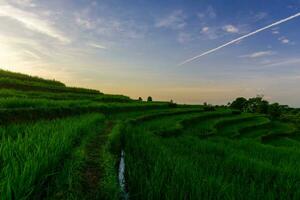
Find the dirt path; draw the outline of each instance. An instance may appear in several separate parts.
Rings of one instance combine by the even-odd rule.
[[[101,148],[105,143],[108,135],[113,127],[113,123],[112,121],[108,121],[105,125],[103,132],[98,134],[90,140],[86,147],[87,160],[84,166],[83,171],[82,173],[84,194],[86,194],[86,199],[92,200],[95,199],[99,199],[99,181],[101,178],[101,169],[100,165],[101,159]]]

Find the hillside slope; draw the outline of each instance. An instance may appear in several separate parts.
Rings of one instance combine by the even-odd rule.
[[[298,167],[300,160],[300,141],[299,128],[296,123],[274,119],[265,114],[240,112],[224,106],[194,105],[182,105],[166,102],[146,102],[134,100],[122,95],[110,95],[89,89],[68,87],[61,82],[0,70],[0,179],[0,199],[204,199],[300,199],[300,172]],[[124,159],[125,166],[124,175],[119,169],[120,159]]]

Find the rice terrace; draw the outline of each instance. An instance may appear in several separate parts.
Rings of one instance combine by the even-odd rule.
[[[273,5],[268,8],[260,1],[163,1],[134,1],[136,4],[120,1],[94,1],[52,2],[29,0],[0,0],[0,199],[7,200],[55,199],[64,200],[119,200],[165,200],[213,200],[300,199],[300,147],[299,44],[300,2],[296,0],[283,1],[277,0],[263,2]]]

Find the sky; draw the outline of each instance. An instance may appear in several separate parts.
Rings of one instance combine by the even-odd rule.
[[[133,98],[152,96],[154,100],[172,100],[179,103],[200,104],[204,102],[215,104],[225,104],[238,96],[251,97],[262,93],[269,102],[278,102],[300,108],[300,17],[298,17],[234,43],[219,50],[182,65],[180,63],[256,30],[300,12],[300,0],[197,0],[125,0],[0,0],[0,68],[40,76],[46,78],[59,80],[71,86],[94,88],[106,93],[127,95]]]

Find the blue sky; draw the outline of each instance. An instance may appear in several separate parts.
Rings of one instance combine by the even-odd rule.
[[[70,85],[95,88],[107,93],[120,93],[136,98],[140,96],[144,98],[150,95],[155,99],[166,100],[172,99],[182,103],[199,103],[208,102],[216,104],[224,104],[238,96],[250,97],[259,94],[264,94],[266,98],[272,102],[276,101],[294,106],[300,106],[300,91],[299,87],[300,75],[300,17],[293,19],[273,28],[259,33],[253,36],[182,66],[177,65],[185,60],[237,38],[257,29],[300,12],[300,0],[258,0],[240,1],[236,0],[194,1],[188,0],[182,1],[112,0],[64,0],[0,0],[0,68],[37,75],[47,78],[54,78],[65,82]]]

